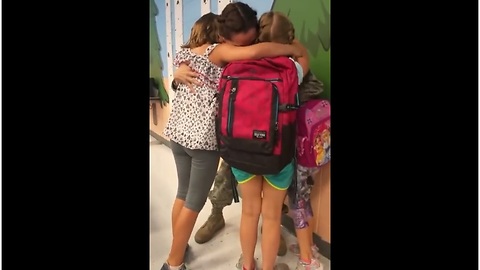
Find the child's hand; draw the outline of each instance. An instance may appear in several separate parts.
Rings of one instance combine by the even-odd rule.
[[[303,70],[303,74],[307,74],[310,69],[309,68],[309,55],[307,50],[299,41],[295,39],[292,44],[298,48],[300,48],[302,52],[302,55],[296,58],[295,60],[301,65]]]
[[[302,57],[303,55],[304,50],[303,49],[302,45],[298,43],[294,43],[292,44],[293,48],[293,55],[291,55],[295,58]]]

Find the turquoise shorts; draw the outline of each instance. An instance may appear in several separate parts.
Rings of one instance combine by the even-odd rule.
[[[280,190],[284,190],[288,189],[293,179],[293,175],[295,171],[293,160],[292,162],[286,165],[278,174],[270,175],[262,175],[265,180],[274,188]],[[236,179],[239,184],[245,183],[252,179],[256,175],[231,167],[232,172]]]

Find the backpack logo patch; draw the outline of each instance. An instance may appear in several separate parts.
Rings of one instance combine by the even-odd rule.
[[[256,139],[266,139],[266,133],[268,132],[261,130],[253,130],[253,138]]]

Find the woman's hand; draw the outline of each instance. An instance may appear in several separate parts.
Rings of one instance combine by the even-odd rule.
[[[196,72],[192,71],[190,67],[189,68],[188,63],[182,63],[179,67],[174,73],[173,75],[174,79],[177,83],[182,83],[188,86],[191,90],[191,92],[194,92],[194,85],[201,86],[202,84],[197,79],[198,75]]]

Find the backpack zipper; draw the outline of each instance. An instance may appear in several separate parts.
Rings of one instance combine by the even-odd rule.
[[[237,87],[232,87],[231,91],[230,89],[229,104],[228,110],[227,127],[227,134],[228,136],[232,136],[232,132],[233,126],[232,124],[233,120],[232,120],[234,112],[233,103],[235,102],[236,98],[237,91]]]
[[[222,78],[229,80],[254,80],[261,81],[276,82],[280,82],[284,81],[280,78],[273,78],[267,79],[255,77],[236,77],[228,75],[229,76],[222,76]]]
[[[274,115],[275,115],[274,120],[274,131],[272,141],[274,145],[277,139],[278,131],[278,121],[279,103],[279,95],[278,90],[275,84],[272,83],[272,90],[275,97],[275,107],[274,105],[275,110]]]

